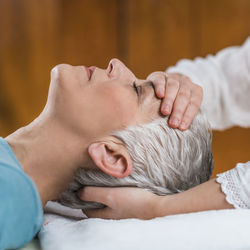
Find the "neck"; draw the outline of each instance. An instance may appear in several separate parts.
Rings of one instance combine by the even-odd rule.
[[[20,163],[25,173],[30,176],[37,186],[43,205],[45,205],[48,200],[53,200],[58,199],[60,193],[66,189],[69,183],[73,178],[75,172],[79,167],[83,167],[87,154],[87,141],[82,138],[73,135],[60,125],[57,121],[50,119],[43,119],[39,117],[29,125],[18,130],[6,138],[7,142],[8,142]]]

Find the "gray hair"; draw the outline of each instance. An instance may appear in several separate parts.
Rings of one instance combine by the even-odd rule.
[[[127,149],[133,161],[133,170],[131,174],[124,178],[115,178],[99,170],[79,169],[75,176],[74,180],[60,197],[59,202],[64,205],[74,208],[88,209],[93,208],[101,208],[105,205],[94,202],[86,202],[79,199],[77,195],[77,191],[85,186],[118,187],[116,186],[137,187],[145,189],[159,195],[166,195],[181,192],[206,181],[210,178],[213,168],[213,159],[211,143],[212,143],[212,135],[210,126],[204,115],[199,112],[193,121],[189,129],[183,132],[177,129],[170,128],[168,125],[168,118],[159,118],[147,124],[126,128],[125,130],[115,131],[112,135],[116,137],[122,141]]]

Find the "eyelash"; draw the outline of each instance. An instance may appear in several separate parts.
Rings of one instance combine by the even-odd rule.
[[[138,88],[135,82],[133,82],[133,87],[136,92],[136,93],[139,97],[139,93]]]

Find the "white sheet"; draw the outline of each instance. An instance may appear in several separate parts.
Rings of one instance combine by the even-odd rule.
[[[194,213],[170,216],[145,221],[136,219],[131,219],[115,221],[116,220],[89,219],[75,220],[56,215],[45,215],[47,223],[41,230],[39,234],[42,249],[47,250],[78,250],[82,249],[91,250],[139,250],[141,249],[146,250],[153,249],[157,250],[166,249],[172,250],[179,249],[189,249],[196,250],[214,249],[218,250],[223,249],[227,250],[234,249],[250,249],[250,210],[242,210],[223,210]]]

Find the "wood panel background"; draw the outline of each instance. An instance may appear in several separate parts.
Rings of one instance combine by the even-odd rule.
[[[244,0],[104,0],[0,0],[0,135],[4,137],[18,128],[28,123],[37,116],[45,104],[49,82],[50,69],[56,64],[65,62],[75,65],[97,65],[105,68],[110,58],[117,57],[124,61],[134,72],[138,77],[145,77],[149,73],[156,70],[164,70],[169,66],[175,64],[180,58],[193,58],[197,56],[204,56],[210,53],[214,53],[227,46],[242,44],[250,34],[250,0]],[[238,128],[233,128],[224,132],[215,132],[213,145],[215,161],[215,170],[213,174],[232,168],[236,162],[244,162],[250,159],[249,151],[250,145],[250,130]]]

